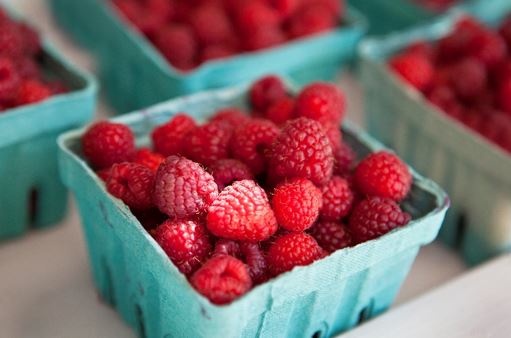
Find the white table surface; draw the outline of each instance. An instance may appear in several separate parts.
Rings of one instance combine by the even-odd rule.
[[[92,283],[78,216],[72,202],[70,213],[61,225],[49,230],[34,232],[23,238],[0,244],[0,337],[18,338],[101,337],[134,337],[134,333],[125,325],[114,311],[100,301]],[[464,273],[466,269],[458,256],[438,243],[422,249],[396,301],[396,306],[427,292]],[[461,320],[457,322],[450,319],[457,312],[441,317],[447,308],[427,296],[390,312],[379,320],[374,320],[348,337],[365,337],[382,334],[381,328],[389,326],[403,326],[403,330],[389,331],[395,333],[392,337],[415,337],[413,320],[422,320],[422,327],[432,319],[431,315],[437,313],[435,321],[461,325]],[[36,26],[69,58],[82,67],[94,72],[94,62],[87,53],[76,46],[56,26],[43,0],[1,0],[17,9]],[[350,102],[350,117],[357,121],[361,120],[360,90],[349,77],[341,82]],[[107,116],[110,112],[107,106],[101,102],[97,117]],[[462,337],[498,337],[468,332]],[[426,313],[417,319],[415,312],[419,310]],[[457,297],[463,299],[466,295],[458,290]],[[441,301],[450,304],[450,297],[443,297]],[[470,290],[466,298],[473,296],[476,290]],[[492,305],[480,299],[481,304],[488,306]],[[481,269],[476,276],[485,275]],[[438,293],[442,296],[446,293],[441,289]],[[400,317],[396,321],[392,315]],[[506,281],[501,277],[500,282]]]

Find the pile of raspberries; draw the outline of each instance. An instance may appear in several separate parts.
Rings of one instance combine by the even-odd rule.
[[[24,23],[12,20],[4,10],[0,8],[0,113],[12,108],[41,101],[46,99],[52,95],[62,93],[66,91],[65,87],[59,82],[46,81],[42,72],[41,67],[38,62],[41,56],[42,51],[39,37],[37,32]]]
[[[255,286],[296,267],[310,264],[337,250],[376,238],[409,222],[412,217],[397,204],[406,197],[412,184],[412,176],[408,168],[396,155],[383,151],[373,153],[358,162],[354,151],[343,141],[339,127],[344,117],[345,100],[341,91],[332,84],[318,82],[309,85],[293,98],[278,77],[268,76],[253,83],[247,99],[252,107],[250,114],[234,106],[217,111],[207,123],[200,125],[182,112],[152,131],[152,149],[136,149],[132,131],[126,125],[103,121],[92,125],[82,137],[83,154],[105,183],[108,191],[128,206],[180,271],[187,276],[195,289],[216,304],[229,303]]]
[[[429,102],[451,117],[459,121],[508,152],[511,152],[511,16],[502,22],[497,30],[485,26],[471,17],[465,17],[458,21],[451,33],[435,43],[421,41],[408,46],[405,50],[394,56],[388,62],[391,69],[403,79],[425,95]]]
[[[115,7],[140,31],[157,47],[170,64],[182,71],[188,71],[209,60],[229,57],[240,53],[255,51],[279,45],[291,40],[331,30],[338,26],[344,13],[343,1],[337,0],[112,0]]]

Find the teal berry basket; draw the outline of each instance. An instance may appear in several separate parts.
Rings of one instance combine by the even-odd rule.
[[[446,34],[452,27],[458,16],[453,14],[431,25],[418,28],[407,32],[395,34],[382,39],[369,39],[361,45],[360,52],[362,60],[361,73],[366,100],[366,110],[369,132],[386,144],[395,149],[397,153],[421,172],[434,179],[447,190],[452,199],[453,203],[439,237],[446,243],[459,250],[467,263],[473,265],[511,249],[511,156],[471,130],[450,118],[429,103],[421,94],[398,79],[385,64],[386,58],[416,40],[436,40]],[[495,11],[492,20],[490,14],[486,18],[488,23],[496,24],[506,12],[506,10]],[[510,2],[507,10],[511,10]]]
[[[349,4],[361,12],[367,19],[369,23],[369,35],[382,35],[401,30],[420,24],[424,24],[446,13],[436,12],[423,6],[412,0],[348,0]],[[489,11],[491,12],[497,9],[505,8],[508,4],[510,0],[465,0],[454,6],[448,11],[457,11],[462,10],[484,19]]]
[[[90,75],[76,68],[68,62],[52,47],[44,42],[41,61],[43,69],[64,83],[69,89],[68,93],[57,95],[39,103],[22,106],[0,113],[0,184],[2,188],[0,195],[0,240],[21,235],[31,228],[43,228],[58,222],[64,217],[67,207],[67,192],[58,175],[57,152],[57,136],[61,133],[84,124],[92,119],[95,105],[96,83]]]
[[[356,47],[366,29],[365,19],[354,10],[350,10],[345,25],[331,32],[295,41],[273,48],[251,53],[245,53],[225,59],[205,63],[192,71],[184,73],[172,67],[149,41],[113,10],[108,0],[83,0],[79,1],[59,0],[51,0],[53,11],[59,23],[81,43],[94,52],[99,62],[101,80],[110,101],[118,113],[122,113],[145,107],[175,97],[189,94],[207,89],[212,89],[252,81],[267,73],[273,73],[291,76],[295,82],[303,84],[316,80],[333,80],[343,64],[353,59],[356,53]]]
[[[126,206],[119,200],[108,194],[103,183],[83,159],[79,142],[84,129],[66,133],[59,138],[61,174],[66,185],[75,193],[81,215],[95,282],[100,294],[114,306],[128,323],[136,329],[141,337],[219,337],[223,338],[246,337],[329,337],[353,327],[363,320],[376,316],[388,308],[393,301],[421,246],[433,241],[437,235],[449,203],[448,196],[434,183],[414,173],[413,191],[402,206],[414,216],[411,223],[380,238],[349,248],[341,250],[309,266],[296,268],[255,288],[229,305],[217,306],[196,292]],[[157,125],[165,122],[177,112],[185,111],[199,120],[203,120],[220,108],[228,106],[247,107],[247,87],[238,87],[201,93],[173,100],[139,112],[119,117],[115,121],[130,126],[141,145],[147,144],[149,132]],[[383,146],[355,128],[347,126],[344,131],[344,139],[362,156]]]

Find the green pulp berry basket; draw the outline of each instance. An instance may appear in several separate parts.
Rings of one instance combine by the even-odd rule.
[[[95,81],[87,74],[77,69],[65,60],[49,44],[44,44],[41,61],[43,69],[55,76],[69,87],[70,92],[54,96],[42,102],[23,106],[0,113],[0,185],[2,189],[0,196],[0,239],[21,235],[31,227],[40,228],[48,226],[61,220],[65,213],[67,205],[67,192],[58,175],[57,154],[57,136],[64,131],[83,125],[93,117],[96,89]]]
[[[219,337],[223,338],[246,337],[328,337],[351,328],[361,321],[379,314],[391,305],[421,246],[433,241],[437,235],[449,203],[447,196],[436,184],[415,174],[412,192],[403,207],[413,215],[414,220],[408,225],[379,238],[353,247],[341,250],[309,266],[296,268],[255,288],[233,303],[223,306],[214,305],[197,293],[123,203],[106,192],[105,186],[83,159],[80,147],[80,138],[84,129],[66,133],[59,138],[61,174],[66,185],[75,193],[81,215],[95,282],[100,294],[113,304],[127,322],[136,329],[141,337]],[[246,101],[247,88],[238,87],[201,93],[167,102],[114,120],[129,126],[134,132],[140,145],[147,144],[149,132],[157,125],[162,124],[178,112],[184,111],[201,121],[222,107],[235,106],[247,108]],[[353,127],[345,127],[344,138],[362,156],[383,146]]]
[[[422,6],[413,0],[348,0],[348,3],[361,12],[366,16],[369,23],[369,34],[380,35],[389,33],[393,31],[404,29],[411,26],[427,22],[442,14]],[[449,11],[454,11],[463,10],[471,13],[474,15],[484,18],[487,11],[493,11],[496,9],[505,8],[510,0],[465,0],[452,7]]]
[[[192,71],[184,73],[171,66],[149,41],[120,16],[115,11],[109,1],[99,0],[82,0],[78,1],[60,0],[50,0],[58,22],[81,43],[93,51],[99,62],[102,83],[111,102],[118,112],[123,113],[151,105],[175,97],[207,89],[219,88],[253,80],[264,74],[271,73],[290,75],[297,82],[302,84],[315,80],[324,80],[333,79],[342,65],[354,58],[356,46],[366,30],[365,19],[350,9],[346,25],[329,33],[298,40],[273,48],[251,53],[245,53],[221,60],[206,63]]]
[[[448,33],[459,15],[451,15],[433,24],[406,32],[392,35],[383,39],[368,40],[361,45],[360,52],[362,59],[361,71],[366,100],[366,109],[369,131],[383,142],[396,150],[398,154],[420,171],[437,181],[447,190],[453,201],[453,206],[447,216],[445,224],[439,237],[448,244],[459,249],[467,263],[473,265],[511,249],[511,156],[499,148],[458,122],[448,117],[433,106],[418,92],[408,86],[395,76],[387,67],[384,62],[387,57],[413,42],[419,40],[435,40]],[[498,22],[507,11],[500,10],[487,17],[489,24]],[[511,10],[510,2],[507,10]]]

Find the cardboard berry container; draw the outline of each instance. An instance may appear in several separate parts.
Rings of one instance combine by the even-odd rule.
[[[414,216],[411,223],[378,239],[339,251],[309,266],[297,267],[291,271],[254,288],[248,293],[229,305],[217,306],[196,292],[126,206],[107,192],[103,183],[83,159],[80,147],[82,129],[64,134],[59,138],[61,174],[66,185],[73,191],[78,202],[95,282],[100,294],[113,305],[126,321],[137,330],[141,337],[291,337],[328,337],[348,329],[386,310],[393,301],[421,246],[431,242],[436,237],[449,204],[448,196],[434,183],[414,173],[414,183],[410,196],[402,206]],[[239,87],[207,92],[166,102],[148,109],[114,119],[131,127],[141,145],[148,143],[148,134],[156,125],[164,123],[177,112],[185,111],[199,120],[209,117],[219,108],[229,106],[246,107],[247,88]],[[381,144],[355,128],[346,126],[343,137],[362,156],[381,148]]]
[[[446,189],[453,202],[439,237],[446,243],[459,250],[466,262],[472,266],[511,249],[511,155],[462,124],[452,119],[429,103],[423,95],[407,85],[390,70],[385,63],[385,59],[416,40],[436,40],[449,32],[459,15],[451,15],[431,25],[379,39],[369,40],[361,44],[360,51],[362,60],[361,73],[365,94],[366,112],[369,132],[396,151],[400,156],[422,173],[433,179]],[[488,24],[496,24],[505,13],[511,10],[511,3],[508,3],[508,10],[497,10]]]
[[[43,53],[41,59],[41,69],[50,73],[70,88],[68,93],[53,96],[39,103],[21,106],[0,113],[0,185],[2,189],[0,196],[0,240],[21,235],[31,228],[42,228],[59,222],[65,214],[67,207],[67,191],[59,178],[57,160],[57,136],[64,131],[78,127],[92,119],[95,105],[96,85],[92,77],[69,63],[52,47],[43,41]],[[17,20],[17,15],[10,13]]]
[[[302,84],[315,80],[333,80],[343,64],[353,59],[356,53],[356,46],[366,30],[365,20],[356,12],[349,9],[346,24],[331,32],[293,41],[276,47],[255,52],[241,54],[229,58],[208,62],[189,72],[182,72],[171,66],[154,46],[113,8],[109,1],[99,0],[83,0],[79,1],[59,0],[52,0],[51,3],[58,22],[81,43],[94,52],[99,62],[101,81],[112,104],[119,113],[123,113],[148,106],[171,98],[204,90],[224,87],[254,80],[267,73],[276,73],[291,76],[295,82]]]
[[[369,23],[369,34],[374,35],[380,35],[389,33],[393,31],[405,29],[418,24],[424,24],[448,12],[461,10],[469,12],[474,15],[484,18],[487,11],[493,11],[496,9],[503,8],[508,4],[509,0],[460,0],[458,4],[454,5],[445,12],[438,12],[423,6],[413,0],[348,0],[348,3],[365,15]]]

